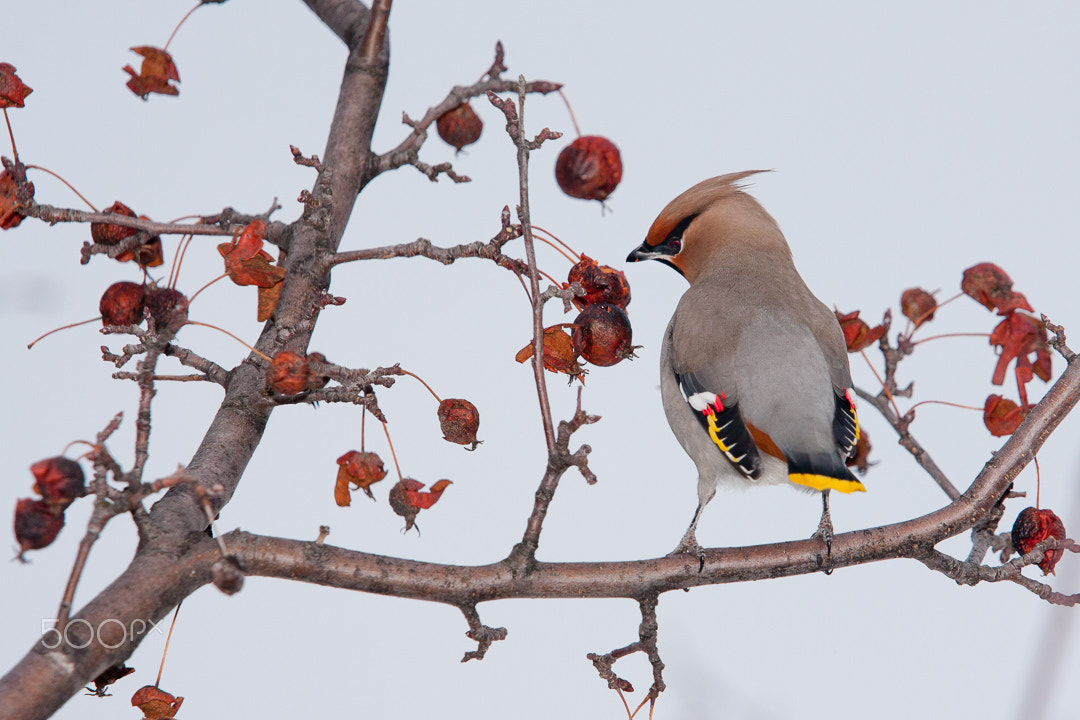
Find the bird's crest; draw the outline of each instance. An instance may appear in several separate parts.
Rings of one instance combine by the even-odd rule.
[[[758,173],[771,171],[765,170],[747,170],[711,178],[696,184],[671,201],[660,213],[654,221],[645,239],[647,246],[655,247],[663,243],[669,235],[684,219],[699,214],[719,200],[741,193],[745,186],[739,182]]]

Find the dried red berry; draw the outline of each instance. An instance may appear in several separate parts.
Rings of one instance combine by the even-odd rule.
[[[910,319],[916,328],[926,321],[932,320],[938,304],[932,294],[920,288],[910,288],[903,292],[901,298],[901,309],[904,316]]]
[[[93,694],[99,697],[104,697],[110,695],[106,691],[108,687],[124,677],[135,672],[135,668],[127,667],[122,661],[111,666],[104,671],[93,680],[94,688],[85,688]]]
[[[85,495],[85,477],[79,462],[60,456],[37,461],[29,468],[35,479],[33,490],[40,495],[55,514],[61,512],[76,499]]]
[[[92,242],[111,246],[119,244],[123,240],[137,233],[137,229],[116,224],[94,222],[90,226]],[[137,217],[136,213],[120,201],[116,201],[113,205],[102,212],[106,214],[115,214],[133,218]]]
[[[560,152],[556,164],[555,171],[557,182],[564,193],[577,198],[604,201],[614,190],[622,179],[622,161],[617,147],[609,140],[600,136],[583,136],[578,138]]]
[[[331,379],[329,375],[317,375],[312,367],[312,375],[309,384],[309,389],[315,390],[326,386]],[[317,352],[312,352],[307,355],[307,359],[309,363],[326,363],[328,362],[324,354]]]
[[[1033,312],[1033,308],[1028,303],[1023,294],[1012,291],[1013,282],[1004,270],[992,263],[981,263],[964,270],[961,287],[962,291],[989,309],[996,309],[999,315],[1006,315],[1014,310],[1021,309]]]
[[[1014,523],[1011,533],[1014,548],[1023,555],[1029,553],[1036,545],[1050,537],[1063,541],[1067,538],[1062,520],[1050,510],[1028,507],[1019,514]],[[1046,550],[1042,560],[1037,564],[1045,575],[1054,573],[1054,568],[1063,555],[1063,548]]]
[[[411,478],[403,478],[391,488],[388,497],[389,504],[395,513],[405,518],[406,522],[405,528],[406,532],[415,525],[415,519],[420,509],[408,501],[406,494],[409,491],[417,491],[424,487],[423,483]]]
[[[184,294],[172,288],[163,288],[151,287],[147,289],[145,305],[154,321],[159,334],[166,337],[170,337],[176,334],[187,321],[189,301]]]
[[[53,542],[64,525],[63,511],[55,512],[46,501],[26,498],[17,501],[14,519],[14,528],[15,536],[20,548],[19,560],[27,550],[36,550],[45,548]]]
[[[445,441],[470,446],[466,449],[474,450],[481,441],[477,440],[476,436],[479,424],[479,416],[477,408],[469,401],[462,399],[445,399],[439,404],[438,415]]]
[[[132,249],[119,254],[114,258],[120,262],[128,262],[133,260],[142,267],[157,267],[163,264],[163,254],[161,241],[159,236],[151,236],[142,244]],[[114,246],[139,232],[137,229],[116,224],[100,223],[91,223],[91,236],[94,243],[110,246]],[[115,201],[113,205],[103,211],[107,214],[115,214],[133,218],[138,217],[134,211],[119,201]]]
[[[476,142],[481,135],[483,124],[481,120],[468,102],[465,102],[441,115],[436,121],[437,130],[440,137],[459,151],[465,146]]]
[[[274,356],[267,368],[265,374],[267,384],[274,393],[282,395],[294,395],[308,389],[311,378],[310,366],[305,356],[291,351],[281,351]]]
[[[144,714],[144,720],[167,720],[174,717],[183,703],[184,697],[177,697],[154,686],[144,686],[135,692],[131,699],[131,704],[138,707]]]
[[[443,492],[452,482],[446,479],[438,480],[427,492],[420,492],[425,485],[412,478],[403,478],[391,488],[388,498],[391,506],[395,513],[404,517],[406,521],[406,531],[414,527],[416,516],[420,510],[432,507],[438,500]]]
[[[625,359],[634,357],[632,341],[632,328],[627,314],[621,307],[607,303],[587,305],[574,322],[572,337],[574,350],[590,363],[600,366],[611,366]]]
[[[568,284],[578,282],[586,292],[583,297],[574,297],[573,301],[579,310],[590,304],[601,303],[610,303],[626,309],[630,301],[630,288],[624,273],[609,266],[600,266],[594,259],[582,254],[579,261],[571,269],[568,276]]]
[[[885,325],[879,325],[871,329],[865,321],[858,318],[860,311],[844,314],[837,311],[835,314],[843,332],[848,352],[856,352],[864,349],[880,339],[885,333]]]
[[[142,322],[147,290],[143,284],[125,281],[121,281],[110,285],[103,294],[99,302],[99,308],[104,326],[115,325],[137,325]]]
[[[339,467],[334,493],[336,504],[343,507],[351,505],[350,484],[362,490],[370,498],[375,499],[370,486],[376,482],[380,481],[386,476],[387,472],[380,457],[375,453],[352,450],[344,454],[337,459]]]

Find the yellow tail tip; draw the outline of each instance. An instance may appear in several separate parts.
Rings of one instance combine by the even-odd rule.
[[[805,473],[794,473],[789,475],[789,480],[793,483],[811,488],[818,491],[829,490],[834,490],[845,493],[858,492],[865,492],[865,487],[859,480],[840,479],[824,475]]]

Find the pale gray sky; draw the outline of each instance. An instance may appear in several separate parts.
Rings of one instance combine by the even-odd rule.
[[[751,189],[785,230],[803,276],[826,303],[876,319],[910,285],[954,294],[963,269],[982,260],[1003,265],[1036,309],[1080,335],[1075,234],[1080,218],[1080,36],[1080,8],[1050,3],[623,3],[406,3],[393,7],[390,82],[375,143],[384,150],[402,138],[401,111],[418,116],[453,85],[471,83],[489,67],[495,40],[503,40],[510,74],[564,82],[584,133],[608,135],[621,149],[626,171],[607,212],[559,193],[551,173],[560,142],[533,156],[533,220],[594,257],[619,267],[666,201],[703,178],[747,168],[772,168]],[[278,197],[289,220],[314,173],[292,163],[288,145],[321,154],[345,52],[300,2],[227,3],[198,10],[171,46],[182,79],[180,98],[136,99],[124,86],[131,45],[161,45],[189,3],[101,3],[10,3],[0,61],[12,63],[33,91],[26,109],[9,112],[22,158],[62,173],[102,208],[117,199],[158,220],[233,207],[259,213]],[[511,274],[476,260],[448,268],[417,259],[340,267],[332,290],[349,302],[324,314],[312,346],[341,364],[368,367],[401,362],[446,395],[470,398],[480,409],[482,447],[473,455],[441,441],[430,396],[414,382],[381,393],[405,473],[427,482],[454,479],[439,505],[419,516],[424,535],[405,534],[385,503],[388,481],[344,510],[332,504],[336,457],[360,443],[354,407],[281,407],[219,527],[309,539],[329,523],[332,543],[371,552],[462,564],[496,561],[518,540],[544,460],[530,372],[512,360],[529,335],[528,307]],[[699,719],[1017,717],[1040,637],[1047,631],[1075,639],[1067,610],[1049,607],[1015,585],[960,587],[912,562],[897,560],[816,576],[665,594],[660,602],[660,639],[668,685],[656,717]],[[185,602],[161,686],[186,698],[181,716],[621,717],[621,706],[584,657],[633,642],[639,618],[633,601],[507,601],[479,607],[484,622],[510,630],[481,663],[458,663],[471,644],[461,614],[446,607],[253,578],[235,598],[206,588]],[[103,338],[90,326],[64,332],[28,352],[25,343],[53,326],[94,316],[103,288],[138,271],[102,260],[77,264],[86,229],[27,223],[2,235],[8,261],[0,272],[1,366],[8,383],[2,416],[2,509],[30,493],[28,465],[96,432],[119,410],[129,417],[110,447],[128,465],[136,392],[98,359]],[[662,555],[675,546],[695,506],[695,470],[670,434],[659,405],[658,338],[685,285],[670,269],[650,264],[628,267],[638,360],[589,374],[584,406],[604,419],[577,437],[592,445],[597,486],[567,474],[545,528],[540,555],[545,560],[625,559]],[[460,156],[434,138],[421,153],[428,163],[452,159],[471,185],[433,184],[408,167],[376,181],[359,200],[343,244],[346,249],[426,238],[443,245],[491,238],[503,205],[517,202],[513,153],[495,109],[478,100],[485,135]],[[56,609],[89,508],[86,500],[73,506],[60,539],[26,565],[0,562],[0,668],[20,659]],[[889,429],[866,407],[861,414],[880,462],[865,481],[870,492],[833,503],[838,532],[932,512],[947,499],[895,446]],[[738,545],[808,536],[817,522],[818,500],[780,488],[718,495],[698,528],[704,545]],[[991,388],[994,353],[982,339],[930,342],[902,367],[917,397],[980,405]],[[150,474],[165,475],[189,459],[221,395],[216,386],[162,386],[155,401]],[[920,407],[915,431],[957,485],[965,487],[997,445],[975,413],[932,405]],[[1077,527],[1078,418],[1070,418],[1042,450],[1042,502]],[[139,673],[116,684],[113,699],[74,698],[58,718],[123,718],[132,691],[153,681],[164,637],[150,637],[129,662]],[[134,530],[124,518],[112,522],[92,556],[75,604],[80,606],[125,567],[134,547]],[[254,295],[221,283],[198,298],[191,316],[255,339]],[[943,310],[925,333],[991,330],[994,318],[964,298]],[[190,327],[179,341],[226,366],[242,360],[244,348],[204,328]],[[209,240],[193,243],[180,278],[189,293],[220,272],[220,258]],[[573,131],[560,100],[530,99],[527,126]],[[48,176],[34,174],[39,201],[78,207],[78,199]],[[1049,689],[1047,719],[1075,717],[1071,688]],[[650,684],[647,663],[634,657],[616,668],[643,691]],[[555,377],[551,386],[556,416],[568,417],[576,393]],[[1075,555],[1062,561],[1054,587],[1075,592],[1080,580]],[[1069,650],[1057,670],[1063,678],[1080,674],[1080,653]],[[864,360],[851,358],[857,383],[874,386]],[[544,269],[562,275],[566,263],[545,252]],[[1034,472],[1027,470],[1016,486],[1034,495]],[[385,440],[372,432],[368,447],[385,453]],[[1013,501],[1006,522],[1028,503]]]

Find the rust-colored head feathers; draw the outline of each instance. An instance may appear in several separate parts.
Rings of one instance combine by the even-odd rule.
[[[748,170],[715,177],[694,185],[670,202],[655,219],[644,241],[626,260],[633,261],[657,259],[679,271],[691,282],[708,263],[710,257],[730,240],[760,247],[775,246],[787,251],[786,244],[774,220],[752,197],[744,192],[741,181],[764,170]]]

